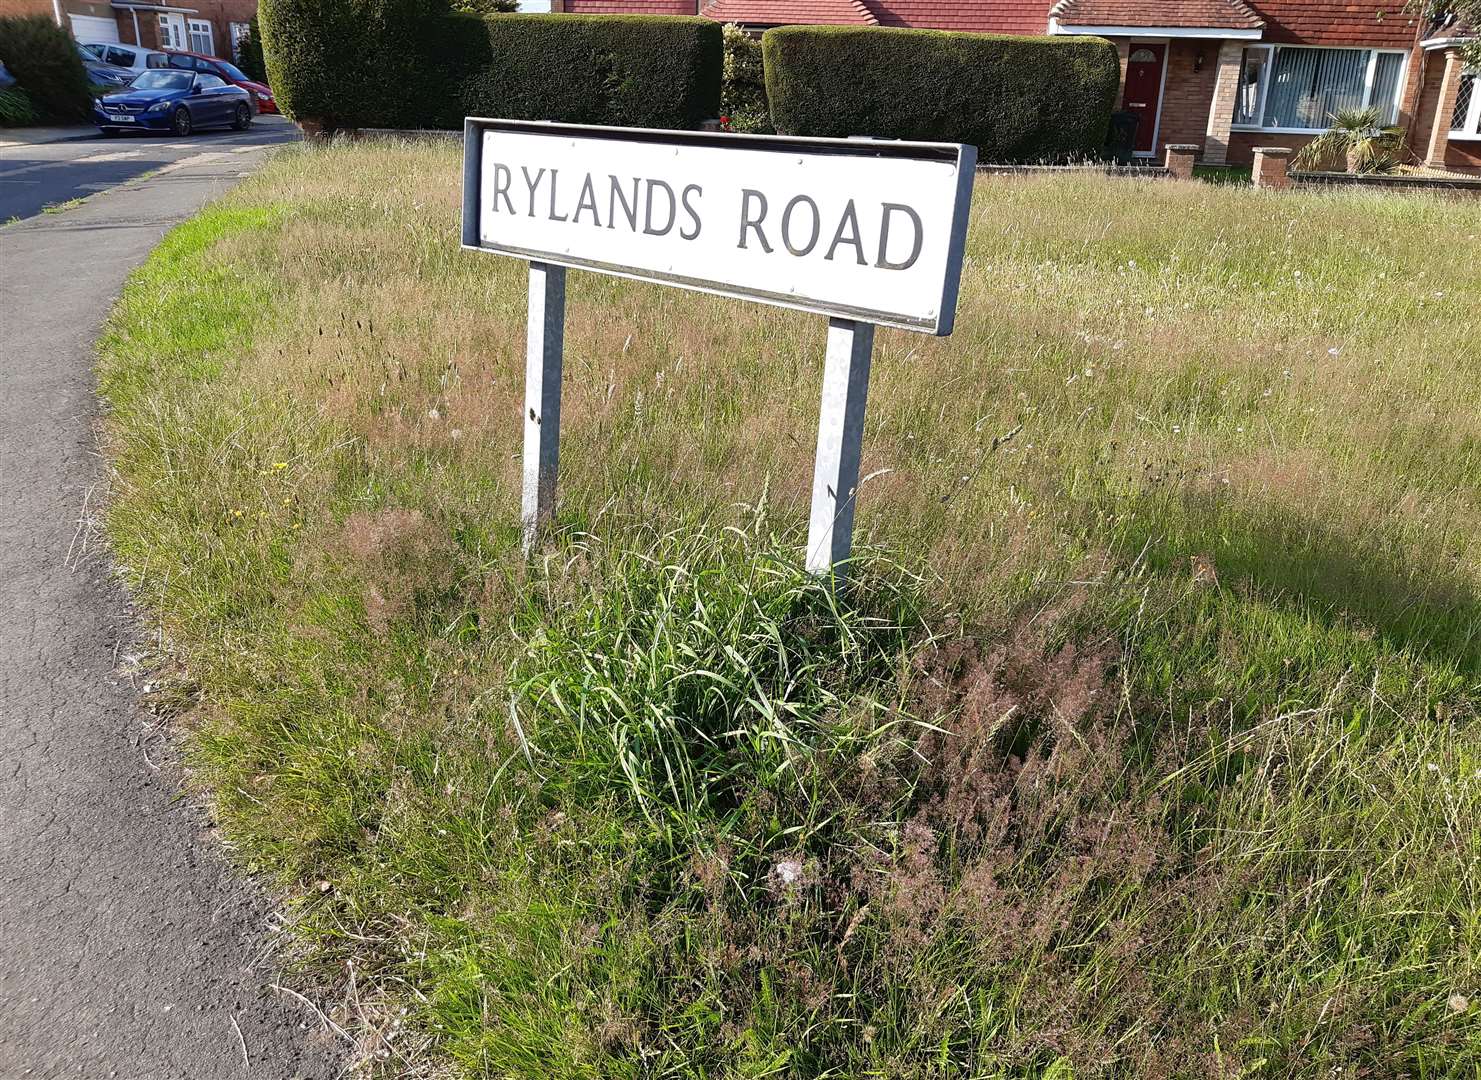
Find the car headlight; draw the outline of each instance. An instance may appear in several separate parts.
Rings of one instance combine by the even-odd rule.
[[[259,101],[265,102],[269,102],[272,100],[271,95],[261,92],[256,92],[256,96]]]
[[[174,103],[173,101],[165,100],[154,103],[144,111],[153,113],[167,111]]]

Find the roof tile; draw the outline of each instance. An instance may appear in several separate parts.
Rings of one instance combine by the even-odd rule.
[[[1061,0],[1049,12],[1062,24],[1076,26],[1210,28],[1248,30],[1261,28],[1264,24],[1260,16],[1243,0],[1164,0],[1158,3],[1148,3],[1143,0]]]
[[[713,0],[701,8],[701,14],[721,22],[732,22],[755,26],[771,26],[791,24],[830,25],[875,25],[878,21],[872,11],[860,0]]]

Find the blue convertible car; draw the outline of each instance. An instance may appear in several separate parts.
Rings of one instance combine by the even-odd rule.
[[[189,135],[193,130],[210,126],[228,126],[236,130],[244,130],[250,125],[255,109],[248,91],[226,83],[216,75],[171,69],[151,69],[142,72],[125,88],[106,94],[94,102],[94,120],[106,135],[128,130],[171,131],[178,136]]]

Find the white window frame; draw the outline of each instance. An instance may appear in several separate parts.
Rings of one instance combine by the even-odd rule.
[[[183,16],[177,13],[160,12],[158,16],[159,29],[161,48],[179,51],[183,50],[188,39],[188,31]]]
[[[241,41],[245,39],[250,32],[250,22],[233,21],[228,24],[228,29],[230,37],[231,59],[235,61],[238,57]]]
[[[1244,68],[1244,55],[1257,50],[1265,52],[1266,57],[1258,94],[1256,117],[1264,118],[1269,86],[1274,68],[1275,50],[1357,51],[1370,53],[1366,70],[1362,108],[1371,104],[1378,56],[1382,54],[1396,54],[1402,58],[1397,84],[1398,90],[1397,107],[1402,110],[1404,89],[1407,83],[1409,58],[1409,50],[1360,46],[1309,46],[1273,44],[1247,46],[1241,56],[1240,72],[1242,79]],[[1327,130],[1326,126],[1313,128],[1299,127],[1266,127],[1259,123],[1233,123],[1230,130],[1282,134],[1315,134]]]
[[[1481,141],[1481,69],[1470,69],[1462,72],[1462,78],[1469,77],[1473,79],[1467,115],[1462,122],[1462,127],[1458,129],[1452,128],[1448,133],[1448,141]]]
[[[189,51],[208,56],[215,56],[214,43],[214,28],[211,22],[203,19],[189,18],[187,22],[186,34],[190,47]],[[196,48],[196,34],[202,34],[206,42],[207,48]]]

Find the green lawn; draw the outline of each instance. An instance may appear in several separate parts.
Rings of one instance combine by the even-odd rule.
[[[1353,193],[1271,195],[1233,186],[1077,177],[980,180],[954,336],[878,335],[860,499],[858,587],[838,598],[800,572],[826,320],[573,272],[568,313],[559,531],[528,565],[517,551],[525,286],[522,264],[458,250],[456,147],[360,145],[290,152],[169,238],[127,288],[101,347],[116,485],[107,524],[125,575],[168,646],[158,703],[178,717],[195,783],[211,794],[232,853],[287,894],[298,987],[347,1004],[336,1016],[387,1074],[499,1077],[1178,1077],[1475,1077],[1481,1069],[1481,838],[1481,258],[1481,203]]]

